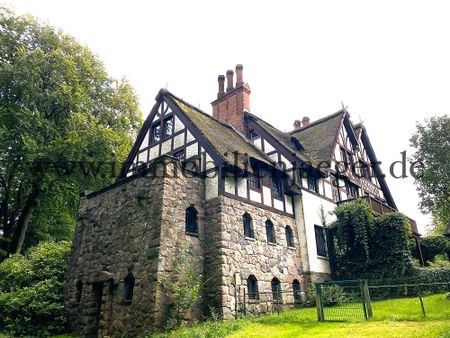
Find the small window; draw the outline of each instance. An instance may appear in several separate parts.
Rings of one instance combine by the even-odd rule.
[[[349,163],[348,159],[347,152],[343,147],[340,147],[340,151],[342,163],[343,162],[347,164]]]
[[[174,122],[173,116],[164,120],[163,127],[164,125],[164,138],[171,136],[173,132],[173,128]]]
[[[288,224],[285,229],[286,238],[287,246],[290,247],[294,247],[294,243],[293,232],[290,226]]]
[[[133,292],[134,288],[135,280],[132,274],[131,273],[127,275],[124,281],[124,296],[125,300],[131,301],[133,297]]]
[[[308,185],[308,189],[313,191],[318,192],[318,183],[316,177],[312,176],[313,175],[308,175],[307,181]]]
[[[280,301],[281,299],[281,286],[280,282],[278,278],[274,277],[271,282],[271,284],[273,300],[277,300]]]
[[[248,298],[249,299],[253,300],[257,300],[259,299],[258,282],[255,276],[254,275],[250,275],[247,280]]]
[[[197,210],[192,206],[186,209],[186,232],[192,234],[198,234],[197,214],[198,214]]]
[[[152,136],[151,141],[152,139],[152,144],[154,144],[160,141],[161,137],[160,131],[161,129],[161,127],[159,123],[152,127]]]
[[[301,289],[300,282],[296,279],[295,278],[292,284],[293,294],[295,304],[296,303],[301,303]]]
[[[273,223],[269,220],[267,220],[266,223],[266,231],[267,241],[270,243],[276,243],[276,239],[274,226]]]
[[[281,197],[282,195],[281,180],[279,177],[275,176],[273,176],[272,179],[272,190],[275,197]]]
[[[250,238],[254,238],[254,232],[253,227],[252,220],[251,216],[247,213],[246,212],[243,216],[243,222],[244,232],[244,236]]]
[[[83,285],[81,281],[78,281],[76,285],[76,302],[79,303],[81,302],[81,299],[82,295]]]
[[[250,188],[259,189],[260,189],[260,179],[258,175],[259,174],[252,173],[248,173],[248,183]]]
[[[327,251],[326,241],[325,230],[322,226],[315,225],[315,234],[317,250],[317,255],[321,256],[326,257],[328,256]]]

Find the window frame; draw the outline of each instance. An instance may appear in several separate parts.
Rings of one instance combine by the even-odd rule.
[[[169,138],[173,136],[175,123],[174,115],[170,115],[170,116],[164,118],[162,125],[162,135],[161,139],[164,140]],[[166,126],[169,121],[171,121],[171,129],[169,134],[166,133]]]
[[[317,193],[318,193],[318,181],[317,177],[314,176],[309,174],[308,176],[307,174],[307,181],[308,189],[313,191]],[[313,185],[313,189],[311,189],[311,182]]]
[[[271,177],[271,186],[273,194],[273,196],[278,198],[282,198],[283,191],[282,190],[281,178],[275,175]]]
[[[287,247],[291,248],[295,248],[295,244],[293,231],[291,227],[288,225],[287,224],[285,228],[285,232]]]
[[[243,217],[244,236],[246,238],[248,238],[255,239],[255,235],[253,225],[253,221],[251,216],[247,213],[247,212],[243,214],[242,219]]]
[[[296,304],[301,303],[301,284],[299,280],[298,279],[294,279],[292,283],[292,287],[294,302]]]
[[[162,141],[161,133],[161,124],[159,120],[158,122],[152,125],[151,128],[151,136],[150,145],[154,145]],[[155,136],[155,129],[158,129],[159,131],[158,139],[156,141]]]
[[[195,207],[192,205],[185,209],[185,233],[189,235],[197,236],[199,235],[198,218],[198,212]]]
[[[247,287],[248,299],[251,300],[259,300],[259,296],[258,279],[252,274],[248,276],[247,281]]]
[[[258,172],[254,173],[249,172],[247,176],[247,184],[250,189],[261,191],[261,180],[259,176]]]
[[[124,282],[124,300],[127,301],[131,302],[133,298],[134,289],[135,283],[135,279],[132,273],[130,273],[125,277]]]
[[[281,284],[280,280],[276,277],[273,277],[273,279],[271,281],[272,299],[275,300],[281,301],[282,299],[282,295]],[[274,289],[277,287],[278,290]]]
[[[320,225],[314,225],[315,234],[316,246],[316,251],[318,256],[323,257],[328,257],[327,238],[325,230],[325,227]]]
[[[268,243],[272,244],[276,244],[276,236],[275,227],[272,221],[268,219],[265,223],[266,233],[266,238]]]

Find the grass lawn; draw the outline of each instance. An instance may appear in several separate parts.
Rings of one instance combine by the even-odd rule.
[[[214,322],[210,321],[196,324],[190,327],[182,328],[172,332],[155,336],[159,338],[168,337],[172,338],[185,337],[205,338],[224,337],[234,338],[255,337],[337,337],[439,337],[450,338],[450,303],[445,294],[427,296],[423,298],[427,316],[423,318],[418,298],[389,300],[387,301],[373,302],[373,319],[367,321],[363,319],[355,319],[345,322],[318,322],[315,308],[296,309],[283,312],[279,316],[275,314],[268,315],[257,318],[244,318],[232,321]]]

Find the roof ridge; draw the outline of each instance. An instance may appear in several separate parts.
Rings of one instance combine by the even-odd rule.
[[[346,113],[346,110],[342,109],[340,109],[340,110],[336,112],[331,114],[312,122],[307,125],[293,130],[287,133],[291,135],[292,135],[296,133],[307,129],[311,127],[315,126],[339,115],[339,114]]]

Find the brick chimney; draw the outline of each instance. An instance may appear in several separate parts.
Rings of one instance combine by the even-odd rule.
[[[309,125],[310,121],[310,118],[308,116],[304,116],[302,120],[302,125],[305,126]]]
[[[235,67],[236,79],[235,88],[233,85],[233,80],[234,74],[233,70],[228,70],[226,73],[227,84],[226,93],[224,90],[224,86],[225,76],[221,75],[218,77],[219,89],[216,100],[211,103],[213,108],[213,116],[223,123],[232,125],[237,130],[247,136],[247,132],[244,119],[244,111],[250,112],[250,102],[249,98],[251,93],[249,85],[243,81],[243,66],[239,64]]]
[[[297,129],[301,128],[301,121],[299,120],[295,120],[293,125],[294,129]]]

